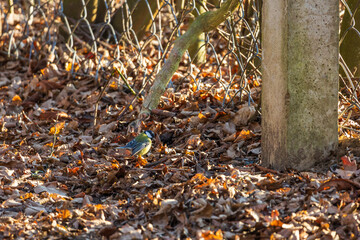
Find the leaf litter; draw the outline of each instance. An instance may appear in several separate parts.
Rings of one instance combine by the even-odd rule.
[[[95,109],[100,93],[101,84],[92,78],[79,76],[71,78],[68,73],[73,66],[68,64],[27,66],[23,61],[2,58],[0,78],[0,140],[0,237],[8,239],[98,239],[102,237],[108,239],[335,239],[358,239],[360,235],[359,199],[360,195],[360,174],[357,144],[346,143],[347,139],[354,136],[357,132],[346,131],[342,133],[344,154],[336,158],[334,170],[303,172],[290,171],[280,172],[259,165],[261,129],[259,112],[261,79],[254,80],[250,92],[253,103],[245,103],[248,99],[233,98],[233,107],[222,108],[222,102],[227,96],[217,82],[214,86],[214,65],[207,64],[202,70],[200,83],[182,78],[188,73],[182,66],[172,79],[178,90],[168,88],[161,100],[160,105],[142,125],[142,129],[150,129],[156,133],[151,153],[142,161],[114,149],[136,137],[131,125],[137,118],[143,98],[138,98],[132,103],[133,96],[128,89],[114,78],[99,101],[97,124],[93,126]],[[155,64],[151,56],[158,50],[153,44],[149,44],[149,55],[144,58],[150,68]],[[346,122],[347,126],[358,127],[358,120],[355,115],[349,120],[345,114],[340,120]],[[133,76],[129,81],[138,88],[138,78]],[[75,66],[75,71],[87,71],[79,66]],[[341,103],[340,110],[348,103]],[[131,103],[128,111],[123,110]],[[105,56],[110,54],[102,49]]]

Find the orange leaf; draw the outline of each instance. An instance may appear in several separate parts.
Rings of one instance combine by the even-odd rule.
[[[223,99],[223,97],[218,93],[217,92],[214,96],[215,99],[219,101],[222,101]]]
[[[65,66],[65,70],[69,72],[71,71],[72,65],[71,63],[66,63]]]
[[[221,118],[223,118],[229,115],[225,112],[223,111],[219,111],[221,112],[217,112],[213,120],[217,120]]]
[[[116,81],[111,81],[110,85],[109,83],[109,88],[113,89],[117,89],[118,88],[117,83]]]
[[[65,66],[65,70],[69,72],[71,71],[72,67],[72,63],[68,62],[70,63],[66,63]],[[74,66],[74,70],[75,72],[79,70],[80,66],[79,64],[75,63]]]
[[[271,218],[274,219],[278,218],[280,214],[278,211],[279,210],[274,209],[276,210],[272,210],[271,214]]]
[[[190,151],[186,149],[184,153],[185,155],[189,155],[194,156],[195,155],[194,151]]]
[[[219,229],[214,235],[213,231],[207,230],[209,231],[203,231],[201,235],[204,238],[202,239],[209,240],[219,240],[223,239],[223,235],[221,230]]]
[[[53,198],[55,200],[65,200],[63,197],[55,193],[50,193],[49,197]]]
[[[78,172],[80,168],[79,167],[75,167],[73,168],[67,168],[68,173],[72,174],[73,175],[74,175]]]
[[[281,227],[283,224],[284,223],[279,220],[274,220],[272,221],[271,221],[270,225],[276,227]]]
[[[20,197],[22,200],[30,199],[34,196],[33,195],[32,193],[27,193]]]
[[[286,187],[284,188],[280,188],[275,191],[281,193],[286,193],[290,191],[292,189],[287,187]]]
[[[255,135],[251,132],[253,131],[243,129],[239,134],[237,138],[236,137],[235,142],[238,142],[240,140],[246,140],[251,138]]]
[[[214,75],[214,73],[212,72],[202,72],[201,75],[203,78],[208,77],[213,77]]]
[[[146,159],[144,158],[140,158],[138,159],[138,163],[140,166],[144,166],[148,163]]]
[[[46,68],[42,68],[44,69],[40,69],[41,74],[44,75],[46,74]]]
[[[207,176],[206,178],[202,173],[198,173],[190,179],[192,180],[190,181],[200,180],[204,181],[207,180]]]
[[[58,217],[63,219],[64,220],[70,218],[71,218],[72,214],[71,213],[68,209],[60,209],[56,208],[56,210],[58,213]]]
[[[198,115],[199,119],[206,119],[206,116],[204,115],[200,112]]]
[[[342,158],[341,156],[342,163],[343,161],[344,170],[351,171],[356,171],[357,169],[357,164],[355,160],[351,160],[348,156],[343,156]]]
[[[59,134],[62,129],[63,129],[65,125],[65,121],[58,123],[53,127],[51,128],[49,134],[53,135],[54,134]]]
[[[206,179],[208,180],[204,183],[199,185],[194,186],[194,188],[202,188],[210,185],[217,182],[215,179],[209,178],[211,179]]]
[[[95,210],[102,210],[106,208],[101,204],[98,204],[94,206],[95,208]]]
[[[21,102],[22,100],[19,95],[15,95],[12,99],[12,102]]]
[[[112,169],[118,169],[119,168],[119,164],[115,163],[112,163],[111,166]]]
[[[148,198],[152,201],[154,198],[151,192],[148,192],[147,197],[148,195]]]

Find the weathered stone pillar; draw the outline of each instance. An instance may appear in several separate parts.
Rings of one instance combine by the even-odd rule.
[[[339,11],[338,0],[313,0],[309,1],[287,0],[272,0],[263,2],[262,36],[263,56],[262,71],[263,75],[262,92],[262,157],[264,165],[279,169],[283,169],[288,167],[303,170],[309,169],[317,162],[326,160],[330,153],[336,149],[338,142],[337,114],[338,94],[338,79]]]

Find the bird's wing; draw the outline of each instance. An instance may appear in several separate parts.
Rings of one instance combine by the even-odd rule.
[[[136,144],[136,142],[134,138],[133,140],[129,142],[124,146],[118,147],[115,149],[121,149],[125,148],[132,149]]]
[[[150,142],[145,142],[141,143],[137,142],[135,146],[133,146],[132,151],[132,155],[135,155],[140,151],[145,148],[150,144],[152,143]]]

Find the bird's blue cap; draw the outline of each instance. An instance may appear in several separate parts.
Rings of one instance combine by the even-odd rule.
[[[155,136],[154,132],[150,130],[146,130],[145,133],[150,139],[154,138]]]

